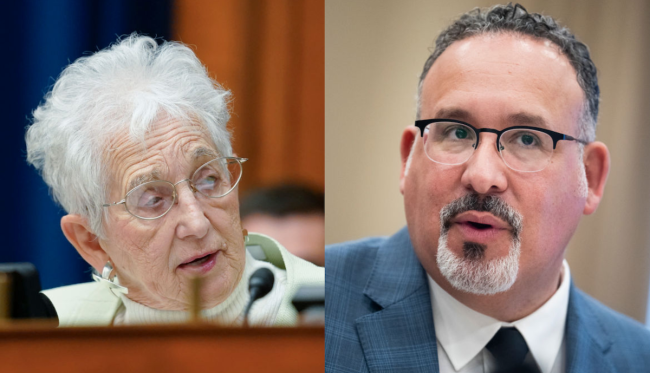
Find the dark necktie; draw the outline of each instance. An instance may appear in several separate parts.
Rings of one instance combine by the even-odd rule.
[[[486,346],[486,347],[494,357],[497,363],[497,373],[540,373],[538,367],[534,364],[524,364],[524,360],[529,351],[526,341],[517,329],[513,327],[504,328],[499,330]]]

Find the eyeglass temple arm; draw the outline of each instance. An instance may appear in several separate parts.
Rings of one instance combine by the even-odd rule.
[[[107,204],[103,204],[102,206],[104,207],[108,207],[116,205],[125,203],[125,199],[122,200],[118,202],[115,202]]]
[[[561,140],[570,140],[578,142],[585,145],[589,144],[591,142],[577,138],[575,138],[569,135],[564,135],[564,138]]]

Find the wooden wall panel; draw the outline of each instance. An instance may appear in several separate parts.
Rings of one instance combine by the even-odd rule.
[[[300,64],[296,66],[296,70],[300,77],[299,94],[303,98],[298,109],[296,123],[307,124],[300,127],[296,132],[299,136],[296,141],[303,156],[299,160],[297,169],[314,185],[323,185],[325,144],[324,139],[325,94],[324,89],[324,62],[325,58],[324,41],[324,5],[322,1],[304,1],[299,18],[301,22],[299,26],[301,32],[297,34],[301,37],[300,42]]]
[[[196,54],[207,67],[212,77],[232,91],[234,97],[230,127],[234,134],[234,149],[237,154],[251,159],[245,166],[241,189],[290,181],[302,182],[324,191],[324,0],[293,1],[289,0],[262,1],[258,0],[222,0],[216,1],[176,0],[174,29],[175,39],[194,46]]]

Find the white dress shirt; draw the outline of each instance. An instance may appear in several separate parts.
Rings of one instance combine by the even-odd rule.
[[[526,340],[530,352],[526,359],[534,359],[542,373],[565,373],[565,349],[564,334],[569,297],[570,272],[568,264],[565,259],[559,288],[548,301],[533,313],[512,323],[503,322],[473,310],[460,302],[444,290],[429,276],[429,281],[437,345],[440,373],[458,372],[463,373],[492,373],[496,365],[493,357],[485,347],[501,327],[516,327]]]

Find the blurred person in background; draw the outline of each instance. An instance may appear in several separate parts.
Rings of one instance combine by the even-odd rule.
[[[106,49],[79,59],[65,69],[34,114],[26,135],[28,161],[40,171],[54,198],[69,213],[60,220],[63,233],[85,261],[97,271],[96,282],[68,286],[44,291],[56,307],[61,326],[164,323],[187,320],[193,277],[202,277],[200,296],[203,318],[223,325],[239,325],[248,299],[248,279],[255,270],[264,267],[272,271],[275,281],[271,292],[253,306],[249,319],[253,325],[290,325],[296,322],[296,312],[290,301],[300,285],[323,283],[323,270],[292,255],[272,238],[247,232],[241,227],[237,186],[242,176],[244,159],[233,154],[228,128],[230,93],[209,77],[204,67],[188,47],[176,42],[157,43],[153,38],[132,34]],[[246,242],[260,247],[273,262],[256,261],[246,250]]]
[[[240,213],[242,221],[242,226],[250,231],[264,234],[273,237],[294,255],[320,266],[324,266],[324,194],[305,186],[293,184],[275,186],[255,189],[243,197],[240,206]]]
[[[407,226],[389,238],[368,238],[326,248],[326,372],[382,371],[490,373],[519,372],[626,372],[647,370],[650,363],[650,332],[637,322],[606,307],[574,287],[564,252],[582,216],[594,213],[601,202],[611,161],[606,145],[595,139],[600,93],[596,71],[587,47],[549,16],[527,12],[519,3],[469,11],[441,32],[420,76],[416,122],[402,131],[400,191],[403,195]]]

